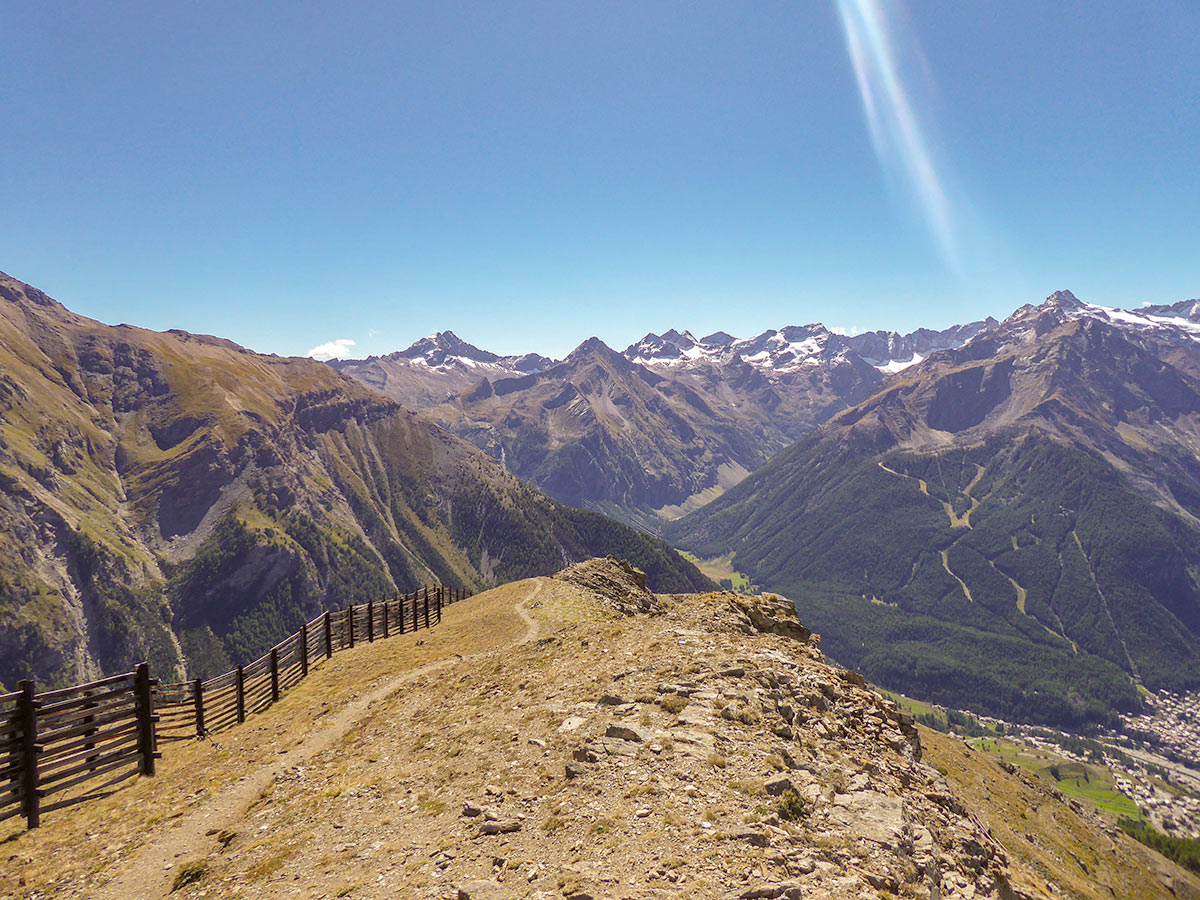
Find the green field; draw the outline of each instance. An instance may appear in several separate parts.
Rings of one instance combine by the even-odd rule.
[[[974,747],[994,759],[1020,766],[1036,775],[1046,783],[1054,786],[1066,796],[1087,800],[1100,809],[1119,818],[1141,820],[1141,814],[1134,801],[1116,790],[1112,773],[1105,767],[1070,760],[1048,751],[1001,738],[983,738],[972,741]]]
[[[733,568],[731,553],[723,556],[706,559],[702,559],[686,551],[678,551],[684,558],[696,566],[705,575],[719,584],[725,580],[729,581],[734,591],[745,592],[750,589],[750,582],[745,574]]]
[[[1100,809],[1116,817],[1140,821],[1142,816],[1134,801],[1116,790],[1112,773],[1105,767],[1072,760],[1051,751],[1006,738],[998,734],[971,738],[970,742],[973,747],[995,760],[1022,767],[1046,783],[1054,786],[1066,796],[1087,800]],[[875,691],[895,702],[901,710],[924,724],[948,732],[950,724],[965,720],[981,729],[993,730],[993,726],[966,714],[950,711],[910,697],[872,685]]]
[[[1140,819],[1140,812],[1135,802],[1111,787],[1105,787],[1095,781],[1088,782],[1078,777],[1057,782],[1057,787],[1066,795],[1088,800],[1101,809],[1115,816],[1133,819]]]

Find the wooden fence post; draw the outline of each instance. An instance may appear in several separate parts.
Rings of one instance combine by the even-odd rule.
[[[308,675],[308,630],[307,623],[302,623],[300,631],[296,637],[299,642],[300,659],[301,669],[300,676],[302,679]]]
[[[7,784],[7,791],[18,799],[21,798],[23,774],[22,753],[22,747],[19,739],[21,726],[21,716],[20,697],[15,700],[7,721],[1,724],[11,732],[8,756],[3,764],[8,771]]]
[[[280,697],[278,663],[278,647],[276,646],[271,648],[269,656],[269,662],[271,681],[271,704],[278,703]]]
[[[193,691],[195,710],[196,729],[198,738],[203,738],[205,735],[205,730],[203,696],[203,682],[199,677],[193,681]]]
[[[444,603],[445,588],[439,585],[436,597],[436,621],[440,623],[442,616],[442,610]]]
[[[152,777],[155,773],[156,748],[154,723],[156,718],[153,711],[153,684],[149,671],[149,664],[145,662],[138,665],[135,673],[134,688],[138,735],[138,750],[141,757],[140,764],[141,774]]]
[[[39,808],[40,794],[37,761],[37,709],[33,680],[21,680],[18,685],[21,694],[17,701],[17,720],[22,734],[21,751],[21,793],[23,809],[29,829],[37,828],[40,823],[40,812]]]
[[[333,652],[332,639],[332,635],[331,612],[325,611],[323,619],[323,625],[326,647],[326,659],[331,658]]]
[[[348,637],[348,644],[349,648],[354,648],[354,605],[352,602],[346,609],[346,629]]]
[[[92,692],[89,691],[85,693],[89,698],[85,703],[85,709],[94,709],[97,705],[95,701],[91,699]],[[84,723],[90,725],[94,722],[94,716],[90,714],[84,718]],[[83,746],[88,750],[95,750],[95,742],[89,742]],[[87,737],[93,735],[99,730],[93,727],[86,732]],[[87,760],[90,764],[97,758],[99,754],[93,754],[88,756]]]
[[[424,626],[427,630],[430,626],[429,592],[428,587],[424,587],[423,604]]]
[[[383,629],[383,636],[385,639],[389,637],[389,616],[388,616],[390,600],[385,598],[383,605],[382,623]]]
[[[368,600],[367,607],[367,628],[368,642],[373,642],[374,638],[374,607],[373,600]]]
[[[245,702],[244,679],[244,670],[242,665],[238,665],[235,670],[236,706],[237,719],[239,723],[245,723]]]

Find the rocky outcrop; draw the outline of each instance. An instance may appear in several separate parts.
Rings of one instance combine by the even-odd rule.
[[[662,611],[662,604],[647,587],[646,573],[617,557],[610,556],[602,558],[595,558],[572,565],[558,573],[556,578],[582,588],[595,598],[623,615],[634,615],[640,613],[657,613]]]
[[[819,636],[814,637],[813,633],[802,625],[796,615],[795,606],[785,599],[773,594],[767,595],[750,596],[742,594],[728,594],[731,609],[745,617],[746,623],[743,627],[748,631],[752,629],[762,632],[775,634],[803,642],[813,639],[815,643],[819,643]]]
[[[778,597],[748,597],[728,593],[671,599],[653,633],[669,640],[654,642],[653,662],[625,672],[620,681],[623,697],[603,697],[592,712],[567,720],[565,735],[581,735],[565,768],[572,783],[618,796],[638,783],[629,776],[642,765],[719,809],[731,786],[762,813],[735,825],[736,816],[727,807],[702,837],[763,852],[762,875],[726,894],[731,897],[857,896],[856,891],[867,890],[946,897],[1017,897],[1009,882],[1007,854],[989,832],[956,801],[943,775],[921,762],[921,743],[915,724],[892,703],[866,687],[860,675],[827,665],[813,636]],[[666,682],[654,675],[672,669],[682,674]]]

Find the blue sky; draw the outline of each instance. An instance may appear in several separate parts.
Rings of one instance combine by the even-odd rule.
[[[6,122],[0,148],[0,268],[101,321],[216,333],[265,352],[297,355],[335,338],[353,341],[355,355],[394,350],[433,330],[449,329],[494,351],[562,354],[593,333],[617,347],[670,327],[744,334],[813,320],[844,328],[913,328],[999,314],[1064,287],[1091,301],[1131,306],[1200,296],[1200,6],[1193,1],[968,3],[871,0],[735,3],[301,3],[8,3],[1,5],[0,106]]]

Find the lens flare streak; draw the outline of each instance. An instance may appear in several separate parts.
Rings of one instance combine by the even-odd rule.
[[[888,14],[896,4],[887,0],[836,0],[847,46],[856,77],[873,146],[885,173],[905,188],[916,202],[941,252],[950,264],[957,267],[958,252],[951,206],[914,99],[916,84],[907,75],[921,58],[916,42],[898,26],[898,16]]]

